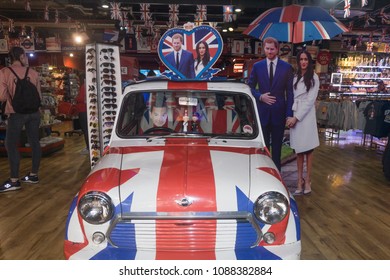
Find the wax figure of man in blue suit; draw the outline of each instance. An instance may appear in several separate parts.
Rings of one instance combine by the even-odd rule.
[[[277,57],[279,50],[279,43],[276,39],[269,37],[263,41],[266,59],[260,61],[255,63],[249,77],[248,84],[256,100],[265,143],[268,149],[272,148],[272,158],[277,168],[281,171],[281,152],[282,144],[286,122],[288,118],[293,117],[292,105],[294,100],[293,93],[293,69],[291,65],[283,61]],[[271,68],[274,71],[270,73]]]
[[[172,36],[172,43],[174,50],[165,57],[167,62],[168,62],[174,67],[183,75],[188,79],[191,79],[195,78],[194,63],[194,58],[192,52],[187,51],[182,48],[182,45],[184,41],[183,34],[177,33]],[[179,56],[179,60],[177,63],[177,54]]]

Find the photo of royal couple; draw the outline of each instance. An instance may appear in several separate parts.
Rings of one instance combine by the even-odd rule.
[[[201,77],[203,73],[212,66],[222,51],[222,41],[219,37],[219,33],[215,30],[202,28],[193,34],[186,34],[177,30],[173,30],[167,35],[161,48],[161,53],[160,58],[168,68],[180,76],[180,78],[187,79],[197,79]]]

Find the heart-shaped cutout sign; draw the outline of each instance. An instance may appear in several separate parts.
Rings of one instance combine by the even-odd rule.
[[[218,31],[210,26],[202,25],[189,30],[181,28],[173,28],[164,33],[159,42],[158,49],[158,54],[161,61],[173,72],[182,79],[204,79],[207,73],[215,73],[219,71],[210,71],[211,68],[218,59],[222,52],[223,44],[222,38]]]

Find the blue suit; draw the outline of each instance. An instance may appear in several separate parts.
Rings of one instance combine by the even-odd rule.
[[[249,77],[248,84],[256,100],[263,133],[266,146],[270,149],[270,144],[272,140],[272,158],[277,168],[281,171],[281,150],[285,127],[286,118],[293,116],[292,106],[294,101],[293,88],[293,70],[291,65],[278,58],[272,85],[270,84],[266,59],[255,63]],[[276,102],[271,105],[259,101],[261,94],[268,92],[276,98]]]
[[[192,79],[195,78],[194,63],[194,58],[192,52],[186,51],[187,50],[182,50],[181,56],[179,59],[179,67],[177,70],[188,79]],[[174,51],[165,56],[166,60],[169,64],[171,64],[176,69],[175,53]]]

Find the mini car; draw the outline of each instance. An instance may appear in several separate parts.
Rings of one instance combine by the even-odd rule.
[[[72,202],[66,224],[66,235],[64,243],[64,252],[66,259],[174,259],[194,259],[198,260],[213,259],[299,259],[301,250],[300,223],[296,202],[284,183],[265,146],[255,101],[248,86],[244,83],[224,81],[175,81],[159,80],[135,83],[124,88],[108,147],[88,176]]]

